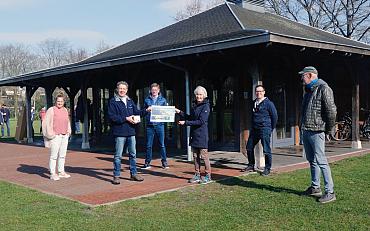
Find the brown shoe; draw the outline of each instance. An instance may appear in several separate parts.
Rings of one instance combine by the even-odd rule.
[[[140,175],[136,174],[135,175],[131,175],[131,180],[136,181],[143,181],[144,180]]]
[[[120,180],[119,176],[114,176],[112,182],[112,184],[116,185],[120,184]]]

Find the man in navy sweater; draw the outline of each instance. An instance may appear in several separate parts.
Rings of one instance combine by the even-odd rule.
[[[273,130],[276,126],[278,116],[277,115],[277,111],[272,101],[265,97],[265,88],[261,85],[257,85],[255,88],[256,99],[253,101],[252,124],[246,148],[247,150],[248,162],[248,166],[244,169],[242,171],[250,172],[255,171],[255,163],[254,148],[257,143],[261,140],[263,148],[263,152],[265,156],[265,167],[262,175],[267,176],[270,174],[272,163],[271,147],[270,144],[271,134]]]
[[[109,100],[108,109],[108,114],[111,124],[111,129],[116,143],[115,147],[114,164],[114,175],[112,183],[116,185],[121,183],[120,182],[121,162],[122,154],[125,145],[127,146],[129,154],[129,160],[130,168],[131,180],[138,181],[143,181],[143,178],[137,174],[136,159],[136,148],[135,129],[137,122],[134,118],[134,115],[144,115],[146,111],[140,111],[132,100],[127,96],[128,86],[127,82],[121,81],[117,83],[117,87],[115,96]]]

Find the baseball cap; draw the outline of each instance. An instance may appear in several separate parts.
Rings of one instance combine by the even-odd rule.
[[[306,67],[305,67],[302,69],[303,70],[297,73],[300,75],[307,73],[311,73],[318,74],[318,72],[316,68],[312,66],[308,66]]]

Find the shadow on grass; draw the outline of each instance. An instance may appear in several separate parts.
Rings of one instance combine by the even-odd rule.
[[[276,192],[278,193],[283,192],[292,194],[296,195],[301,196],[302,191],[299,191],[292,189],[280,187],[275,187],[275,186],[258,183],[254,182],[255,181],[244,180],[240,178],[236,177],[232,177],[227,179],[218,181],[218,183],[222,184],[223,185],[234,186],[238,186],[242,187],[251,188],[262,190],[267,190],[272,192]]]

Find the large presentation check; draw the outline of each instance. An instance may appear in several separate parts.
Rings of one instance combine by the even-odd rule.
[[[175,107],[173,106],[154,106],[153,104],[150,118],[150,122],[174,122],[175,120]]]

